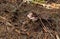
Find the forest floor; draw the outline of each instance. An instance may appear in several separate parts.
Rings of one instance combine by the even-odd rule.
[[[47,9],[41,6],[41,5],[38,5],[38,4],[27,4],[27,3],[22,4],[21,7],[18,7],[19,4],[23,1],[19,0],[18,1],[17,0],[0,0],[0,39],[60,39],[60,9]],[[31,13],[35,13],[37,16],[38,20],[35,21],[33,21],[26,16],[31,12]],[[59,4],[60,2],[58,2]],[[18,8],[17,7],[18,7]],[[17,8],[17,9],[16,9]]]

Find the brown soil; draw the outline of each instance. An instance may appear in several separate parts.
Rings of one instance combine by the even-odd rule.
[[[60,38],[60,33],[59,32],[60,32],[60,15],[59,14],[60,14],[60,9],[51,9],[51,10],[47,9],[37,4],[27,4],[27,3],[24,3],[24,4],[23,3],[21,7],[18,7],[21,2],[22,2],[21,0],[0,0],[0,39],[59,39]],[[34,12],[35,14],[37,14],[38,20],[37,21],[33,21],[28,18],[27,15],[29,12]],[[58,3],[60,3],[59,1]],[[18,8],[17,7],[18,7]],[[17,8],[17,9],[16,8]],[[16,10],[15,10],[16,9]]]

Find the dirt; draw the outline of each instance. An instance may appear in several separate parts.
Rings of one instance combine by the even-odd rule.
[[[60,14],[60,9],[47,9],[41,6],[41,5],[38,5],[38,4],[27,4],[27,3],[22,4],[21,7],[18,7],[21,2],[22,2],[21,0],[0,0],[0,39],[60,39],[60,33],[59,33],[60,32],[60,15],[59,15]],[[33,21],[26,16],[31,12],[35,13],[37,16],[38,17],[38,20],[37,21]],[[60,2],[57,2],[60,3]],[[58,1],[60,1],[58,0]],[[17,7],[18,7],[18,8]],[[17,9],[16,8],[17,8]],[[16,9],[16,10],[15,10]]]

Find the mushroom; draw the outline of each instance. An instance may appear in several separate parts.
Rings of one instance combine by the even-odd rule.
[[[26,16],[33,21],[34,21],[38,20],[38,18],[36,14],[36,13],[31,12]]]

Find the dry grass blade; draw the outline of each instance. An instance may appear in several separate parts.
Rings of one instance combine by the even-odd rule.
[[[0,17],[1,18],[5,20],[7,19],[1,16]]]
[[[15,29],[15,30],[19,35],[21,32],[19,30]]]
[[[54,35],[50,33],[51,37],[53,37],[55,39]]]
[[[48,36],[45,32],[45,35],[43,39],[47,39],[47,35]]]
[[[55,36],[57,37],[55,38],[60,39],[58,35]]]
[[[0,18],[2,18],[6,23],[6,25],[14,26],[12,24],[8,22],[8,20],[4,17],[0,16]]]
[[[46,20],[49,25],[50,27],[51,25],[51,23],[47,20]]]
[[[43,30],[46,32],[48,32],[48,31],[45,26],[40,17],[39,18],[43,26]]]
[[[24,5],[24,2],[21,2],[19,5],[20,8],[23,3]]]
[[[58,32],[55,32],[56,35],[56,39],[60,39],[60,38],[57,33]]]

